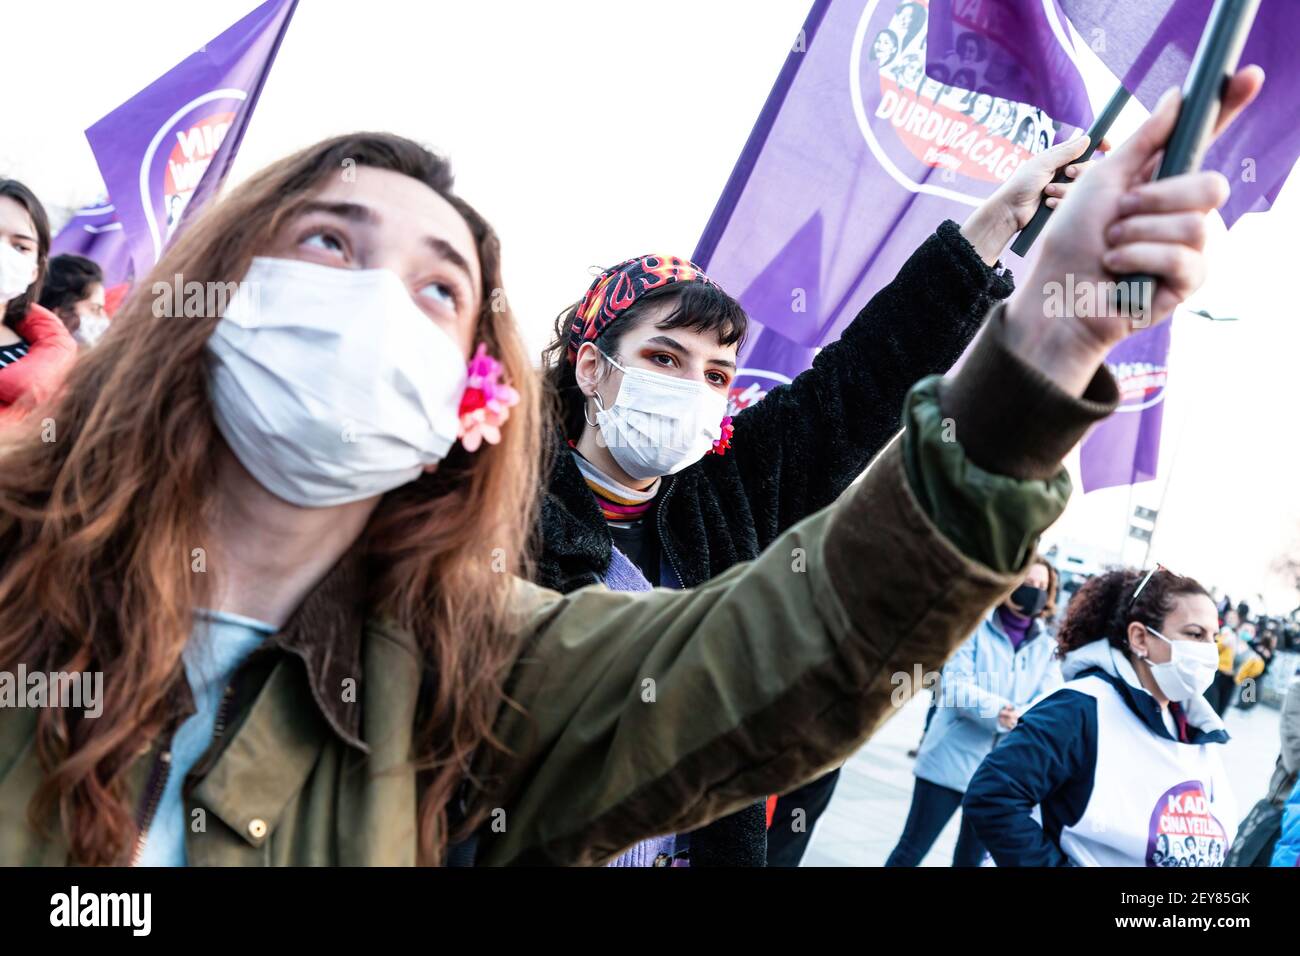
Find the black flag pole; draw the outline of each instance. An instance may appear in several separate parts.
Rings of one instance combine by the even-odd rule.
[[[1216,0],[1184,84],[1178,119],[1154,179],[1163,179],[1199,169],[1215,123],[1228,80],[1236,70],[1241,53],[1260,6],[1260,0]],[[1127,304],[1129,316],[1143,316],[1149,323],[1155,284],[1154,277],[1143,275],[1127,275],[1119,281],[1119,304]]]
[[[1085,162],[1091,158],[1094,152],[1130,99],[1131,94],[1121,85],[1110,98],[1105,107],[1088,130],[1089,143],[1086,152],[1058,171],[1052,182],[1061,183],[1070,181],[1064,170],[1069,166]],[[1011,246],[1011,251],[1022,257],[1026,255],[1053,212],[1043,198],[1030,222],[1022,229]]]

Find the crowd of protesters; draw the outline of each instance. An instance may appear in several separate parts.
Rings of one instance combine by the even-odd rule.
[[[1247,710],[1259,702],[1258,686],[1269,672],[1279,650],[1300,649],[1300,628],[1294,619],[1261,615],[1252,618],[1249,605],[1243,601],[1235,606],[1226,595],[1218,602],[1219,628],[1216,638],[1219,660],[1214,683],[1207,696],[1215,710],[1221,717],[1231,705]]]
[[[152,274],[258,286],[258,297],[156,332],[148,274],[110,319],[100,270],[83,257],[49,257],[50,227],[38,199],[18,182],[0,181],[0,668],[103,672],[108,699],[96,720],[63,708],[0,710],[0,863],[781,865],[797,863],[842,763],[897,706],[892,674],[942,670],[907,825],[889,863],[916,865],[959,806],[964,814],[956,864],[1218,865],[1230,849],[1237,813],[1216,752],[1228,735],[1204,695],[1231,646],[1233,675],[1259,676],[1238,650],[1250,642],[1195,581],[1166,572],[1109,571],[1083,586],[1054,639],[1055,570],[1034,548],[1070,495],[1061,458],[1119,399],[1101,358],[1133,329],[1122,315],[1047,322],[1034,293],[1057,279],[1144,271],[1160,280],[1154,310],[1166,316],[1203,278],[1203,217],[1227,198],[1217,173],[1145,182],[1177,112],[1169,99],[1126,144],[1076,183],[1049,183],[1060,167],[1079,177],[1082,138],[1039,152],[962,224],[943,222],[805,374],[733,416],[726,409],[749,319],[736,299],[685,258],[644,253],[604,270],[561,316],[538,375],[501,300],[501,248],[492,227],[456,192],[445,160],[396,135],[358,134],[323,141],[265,169],[195,217]],[[1046,195],[1058,212],[1021,294],[1000,256]],[[1258,91],[1258,71],[1244,71],[1229,85],[1220,128]],[[217,819],[197,833],[185,825],[198,806]],[[1144,773],[1121,772],[1138,749]],[[941,377],[971,345],[961,372]]]

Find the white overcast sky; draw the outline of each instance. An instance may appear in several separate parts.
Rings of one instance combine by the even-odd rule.
[[[509,295],[531,343],[543,345],[555,314],[584,291],[591,269],[653,248],[690,254],[809,7],[809,0],[435,0],[302,0],[231,174],[235,182],[282,155],[331,134],[361,129],[392,130],[426,142],[453,157],[461,193],[481,209],[502,235]],[[1160,477],[1135,489],[1133,503],[1154,507],[1164,501],[1152,558],[1240,597],[1263,591],[1274,611],[1300,603],[1267,569],[1278,552],[1300,543],[1300,494],[1294,419],[1300,385],[1296,245],[1300,190],[1294,180],[1272,212],[1244,218],[1230,234],[1215,234],[1211,281],[1193,303],[1241,321],[1217,324],[1183,316],[1175,328]],[[0,173],[24,179],[51,205],[71,206],[95,200],[103,187],[83,130],[257,5],[255,0],[47,0],[5,4],[3,64],[10,91],[0,123]],[[1101,551],[1118,548],[1130,492],[1119,489],[1077,495],[1049,538]],[[1096,106],[1105,100],[1115,80],[1084,50],[1086,80]],[[1112,135],[1121,139],[1145,114],[1133,103]],[[1140,562],[1143,546],[1131,541],[1124,557]]]

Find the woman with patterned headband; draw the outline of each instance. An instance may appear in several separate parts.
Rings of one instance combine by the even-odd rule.
[[[560,402],[561,431],[541,518],[544,551],[538,567],[538,583],[565,593],[598,581],[615,590],[694,587],[759,554],[784,530],[839,496],[899,428],[904,395],[919,378],[946,371],[971,341],[990,307],[1013,291],[1010,276],[996,264],[1005,245],[1033,213],[1046,186],[1053,206],[1065,190],[1049,183],[1056,170],[1080,156],[1086,141],[1080,137],[1027,162],[961,226],[948,220],[913,254],[894,281],[870,300],[836,343],[823,350],[809,370],[732,418],[727,404],[748,319],[742,307],[692,262],[669,255],[643,255],[604,270],[580,301],[559,316],[546,371]],[[691,864],[757,865],[798,862],[816,818],[829,801],[837,771],[779,804],[770,834],[761,803],[698,834],[691,839]],[[667,864],[677,845],[669,838],[623,858],[630,865]]]

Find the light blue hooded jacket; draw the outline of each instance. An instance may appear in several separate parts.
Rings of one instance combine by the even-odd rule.
[[[1271,865],[1275,867],[1300,867],[1300,782],[1298,782],[1283,809],[1282,831],[1275,847]]]
[[[965,793],[973,774],[1006,730],[996,718],[1003,707],[1010,706],[1023,714],[1031,703],[1059,687],[1064,682],[1055,655],[1056,641],[1047,634],[1040,620],[1035,619],[1018,650],[1002,628],[995,607],[943,668],[937,710],[918,753],[914,771],[918,778]]]

